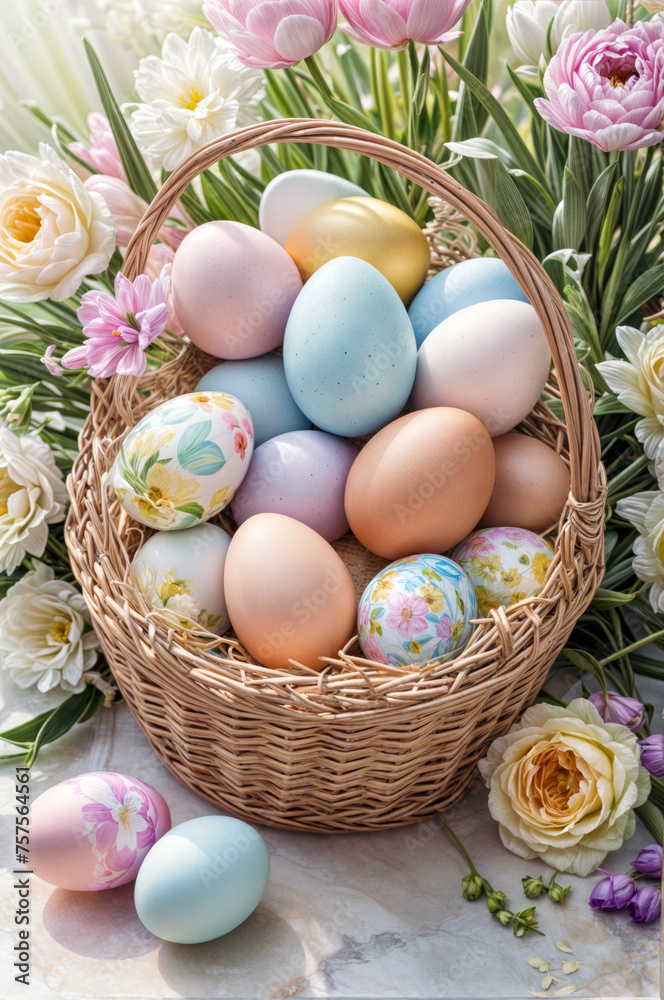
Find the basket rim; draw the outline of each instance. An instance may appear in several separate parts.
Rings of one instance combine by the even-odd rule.
[[[481,662],[505,662],[513,650],[515,637],[537,643],[540,625],[554,614],[560,601],[568,607],[558,610],[559,632],[588,605],[601,578],[605,475],[599,459],[599,441],[587,392],[580,377],[569,321],[557,290],[536,257],[503,227],[491,209],[430,160],[396,142],[352,126],[318,119],[284,119],[247,126],[200,148],[172,173],[145,213],[127,249],[123,272],[131,280],[144,270],[151,245],[184,189],[201,171],[226,156],[267,143],[303,142],[329,145],[367,155],[395,169],[455,209],[483,235],[507,265],[536,310],[551,350],[566,422],[561,425],[568,439],[572,480],[570,495],[554,548],[556,553],[541,595],[495,611],[475,631],[468,646],[456,659],[436,668],[392,668],[381,675],[399,673],[399,690],[420,690],[423,702],[469,691],[465,684],[424,692],[422,678],[429,675],[443,687],[450,662],[462,668],[478,654]],[[108,553],[110,545],[117,552],[124,547],[108,511],[103,488],[94,495],[89,466],[94,466],[95,431],[106,426],[112,412],[129,428],[136,421],[133,411],[139,378],[118,375],[93,384],[91,412],[80,435],[81,450],[67,483],[72,501],[66,536],[74,570],[89,601],[102,584],[104,612],[127,622],[133,647],[139,646],[137,631],[148,648],[158,630],[164,650],[177,653],[176,659],[197,684],[203,680],[199,673],[209,668],[212,655],[199,658],[211,645],[186,641],[165,622],[152,620],[125,601],[121,604],[112,597],[120,581]],[[272,686],[275,672],[251,663],[214,656],[216,663],[235,675],[227,689]],[[370,713],[389,707],[373,696],[374,686],[367,672],[380,665],[342,651],[339,658],[317,671],[319,687],[335,664],[360,675],[373,706]],[[284,707],[306,709],[319,719],[325,711],[349,717],[358,709],[324,707],[313,694],[304,699],[293,690],[302,679],[302,672],[292,668]],[[87,565],[85,534],[94,531],[107,557]],[[247,676],[262,670],[266,677],[247,680]],[[156,384],[159,372],[147,376]],[[403,711],[404,703],[388,706]],[[588,565],[595,571],[589,581]]]

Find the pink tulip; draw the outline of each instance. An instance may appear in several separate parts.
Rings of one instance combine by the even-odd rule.
[[[148,207],[147,203],[130,189],[126,181],[107,175],[95,174],[88,178],[84,183],[87,190],[96,192],[103,197],[112,215],[116,228],[116,244],[121,248],[127,247],[132,236]],[[183,229],[165,225],[160,231],[159,237],[161,241],[176,249],[184,237],[192,226],[190,221],[184,214],[178,206],[171,215],[183,223]]]
[[[105,116],[96,112],[91,112],[88,116],[88,126],[90,131],[89,146],[79,142],[70,144],[71,151],[81,159],[95,168],[102,174],[124,180],[125,174],[117,147],[112,132]]]
[[[403,49],[410,40],[433,46],[440,45],[459,37],[461,32],[451,30],[461,17],[470,0],[339,0],[341,12],[348,22],[341,28],[355,40],[373,47],[388,49]]]
[[[219,34],[233,45],[237,58],[247,66],[276,69],[291,66],[312,55],[333,36],[337,21],[337,0],[204,0],[203,12]]]
[[[661,142],[664,116],[664,33],[660,22],[638,22],[631,28],[617,19],[609,28],[600,31],[590,30],[572,35],[564,41],[552,59],[544,76],[544,87],[548,100],[537,98],[535,103],[542,117],[556,130],[585,139],[605,152],[636,149]]]

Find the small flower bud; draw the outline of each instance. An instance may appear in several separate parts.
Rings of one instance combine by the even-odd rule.
[[[502,909],[506,898],[506,894],[500,891],[495,891],[487,894],[487,904],[491,913],[496,913]]]
[[[507,910],[500,910],[494,913],[503,926],[507,926],[510,922],[512,918],[512,913]]]
[[[571,891],[571,886],[564,887],[552,882],[549,886],[548,893],[549,896],[554,902],[563,903],[565,895]]]
[[[462,889],[465,899],[474,900],[480,897],[483,891],[483,881],[481,877],[475,873],[471,873],[462,878]]]
[[[541,877],[537,878],[527,876],[522,878],[522,882],[525,895],[529,898],[535,898],[541,894],[544,890],[544,884]]]

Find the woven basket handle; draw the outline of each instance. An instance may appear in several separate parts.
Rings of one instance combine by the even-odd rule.
[[[193,179],[222,159],[266,144],[291,142],[325,145],[366,155],[392,168],[458,210],[481,234],[505,262],[535,309],[547,339],[557,373],[567,426],[571,469],[571,492],[576,501],[583,503],[597,501],[600,482],[600,446],[588,397],[581,381],[569,322],[558,292],[536,257],[514,236],[505,229],[490,208],[427,158],[391,140],[350,125],[325,120],[305,119],[283,119],[248,126],[212,141],[195,152],[176,169],[161,188],[146,212],[128,246],[123,267],[124,274],[132,280],[145,270],[150,249],[178,200]],[[122,396],[134,391],[136,380],[126,376],[113,376],[113,382],[122,379]]]

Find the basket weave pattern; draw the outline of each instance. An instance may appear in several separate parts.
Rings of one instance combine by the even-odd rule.
[[[373,830],[414,822],[454,803],[475,775],[477,761],[535,697],[552,662],[597,589],[603,573],[603,522],[605,483],[591,403],[581,381],[567,317],[556,290],[534,256],[502,227],[490,209],[424,157],[382,137],[343,124],[305,119],[270,122],[244,128],[199,150],[170,177],[147,211],[127,251],[123,272],[132,279],[144,270],[149,249],[179,196],[196,175],[222,158],[267,143],[293,142],[316,143],[359,152],[394,168],[429,191],[437,220],[428,228],[434,271],[474,254],[475,243],[461,220],[470,221],[504,260],[537,310],[556,366],[547,391],[563,402],[565,424],[540,402],[520,427],[555,448],[571,466],[571,491],[565,511],[550,536],[556,552],[541,594],[484,619],[463,653],[451,662],[427,669],[387,667],[364,659],[355,640],[315,671],[297,665],[281,673],[253,663],[232,634],[208,640],[172,630],[128,581],[131,558],[150,532],[130,519],[107,491],[108,473],[126,431],[159,402],[191,390],[202,374],[219,361],[186,344],[176,360],[139,380],[118,376],[92,385],[91,412],[80,436],[81,451],[68,482],[71,504],[66,536],[73,567],[91,611],[93,623],[124,697],[157,754],[181,781],[216,804],[249,821],[286,828],[322,832]],[[347,536],[334,545],[350,568],[358,593],[385,563]]]

